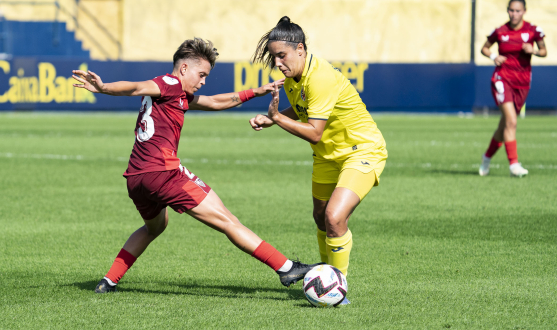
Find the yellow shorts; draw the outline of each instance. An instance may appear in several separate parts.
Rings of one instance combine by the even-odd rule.
[[[385,166],[387,155],[368,153],[369,154],[355,155],[343,160],[327,160],[320,158],[314,157],[312,180],[312,195],[317,199],[325,201],[329,200],[335,188],[340,187],[349,189],[358,195],[362,201],[372,188],[379,185],[379,178]]]

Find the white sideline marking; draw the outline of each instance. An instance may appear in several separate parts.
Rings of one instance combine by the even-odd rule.
[[[314,161],[300,161],[284,160],[280,161],[260,160],[246,160],[238,159],[234,160],[224,159],[212,159],[202,158],[198,159],[182,158],[181,163],[192,163],[234,165],[260,165],[265,166],[269,165],[290,166],[312,166]],[[80,161],[103,160],[123,162],[128,162],[129,158],[123,157],[109,158],[91,157],[80,155],[35,154],[0,153],[0,158],[23,158],[42,159],[71,160]],[[386,167],[403,168],[464,168],[462,169],[471,168],[475,169],[479,168],[480,164],[459,164],[455,163],[448,165],[437,166],[430,163],[395,163],[387,161]],[[557,165],[549,164],[532,164],[524,166],[527,168],[545,170],[557,170]],[[507,168],[507,165],[496,164],[492,164],[490,168]]]

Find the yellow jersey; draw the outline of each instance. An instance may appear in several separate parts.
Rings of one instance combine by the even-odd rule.
[[[332,160],[344,159],[356,154],[367,153],[372,153],[376,150],[386,155],[385,141],[376,124],[367,110],[358,93],[349,80],[337,69],[328,62],[307,52],[304,71],[301,79],[297,82],[292,78],[287,78],[284,84],[285,92],[293,108],[302,122],[307,123],[309,119],[327,120],[321,140],[316,144],[311,146],[316,157]]]

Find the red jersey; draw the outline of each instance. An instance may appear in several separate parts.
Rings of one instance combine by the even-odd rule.
[[[527,43],[532,44],[536,41],[542,40],[545,36],[542,29],[523,20],[523,26],[518,30],[513,30],[508,23],[494,30],[488,37],[488,41],[493,44],[497,41],[499,50],[499,55],[505,56],[507,59],[501,66],[497,66],[493,76],[492,81],[501,80],[506,80],[511,87],[521,89],[529,89],[531,81],[531,54],[526,54],[522,49],[522,44]]]
[[[177,77],[168,74],[152,79],[160,88],[161,96],[157,97],[144,96],[136,123],[135,132],[136,137],[127,170],[123,173],[125,177],[149,172],[167,171],[179,168],[180,161],[177,155],[179,141],[184,119],[184,115],[188,108],[188,104],[192,101],[194,95],[187,95],[183,90],[180,82]]]

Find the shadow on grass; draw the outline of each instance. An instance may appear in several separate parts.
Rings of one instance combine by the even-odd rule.
[[[118,285],[118,292],[150,294],[183,295],[229,298],[250,298],[250,296],[259,299],[277,300],[281,301],[290,300],[306,300],[301,288],[301,286],[288,288],[248,287],[229,285],[215,285],[199,283],[193,283],[189,284],[185,283],[161,282],[128,282]],[[82,290],[93,292],[99,281],[86,281],[84,282],[75,282],[66,286],[74,286]],[[274,293],[287,293],[287,298],[270,296]],[[146,289],[150,286],[158,288],[156,289]]]
[[[427,172],[432,173],[444,174],[459,175],[468,175],[479,176],[478,171],[474,170],[456,170],[458,169],[453,170],[433,169]]]

